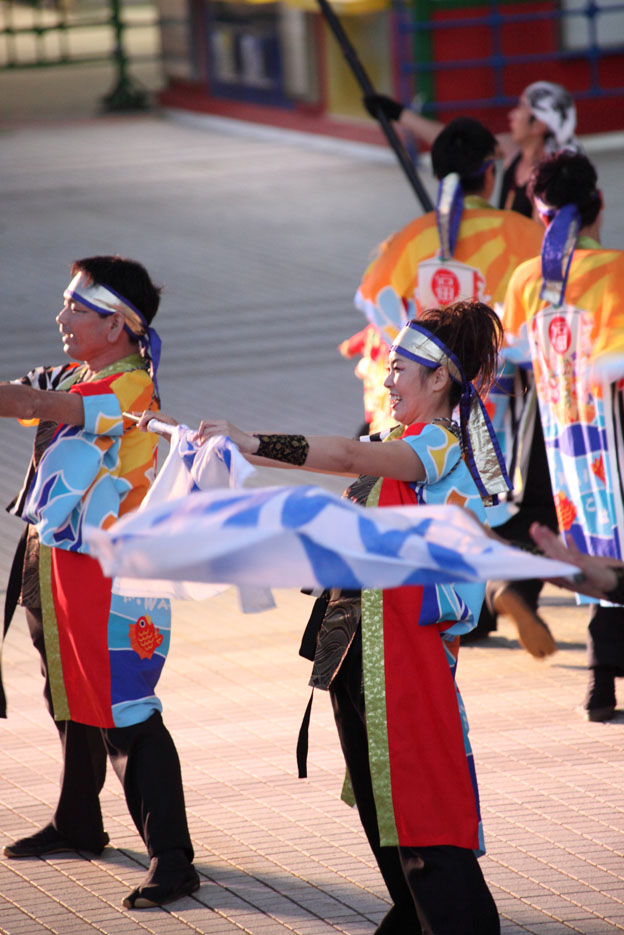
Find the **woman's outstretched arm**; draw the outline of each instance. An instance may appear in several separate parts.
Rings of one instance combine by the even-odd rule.
[[[282,468],[285,462],[313,472],[324,472],[349,476],[364,474],[387,477],[407,481],[425,481],[426,475],[422,461],[408,444],[399,440],[383,444],[370,443],[339,436],[305,436],[258,435],[242,430],[225,420],[202,420],[198,432],[198,438],[203,441],[216,435],[227,435],[252,462]],[[281,460],[282,451],[288,444],[287,439],[296,439],[297,450],[292,456],[298,460]]]

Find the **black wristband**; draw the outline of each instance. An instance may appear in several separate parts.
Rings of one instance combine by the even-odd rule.
[[[259,439],[260,443],[255,455],[300,466],[305,464],[309,450],[309,444],[305,436],[297,435],[260,434],[254,433],[255,437]]]

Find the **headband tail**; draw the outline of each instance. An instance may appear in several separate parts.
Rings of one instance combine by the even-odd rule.
[[[578,207],[574,204],[569,204],[564,206],[558,211],[549,225],[543,240],[541,256],[543,285],[539,296],[557,306],[563,303],[569,271],[580,227],[580,213]]]
[[[441,180],[438,189],[438,195],[436,209],[437,224],[440,241],[440,259],[445,260],[452,259],[454,254],[463,210],[463,192],[459,175],[455,173],[450,173]]]
[[[460,416],[466,461],[480,494],[484,498],[491,498],[494,505],[498,500],[498,495],[507,493],[512,487],[501,450],[490,419],[482,399],[471,383],[466,383],[460,403]]]
[[[139,339],[139,343],[143,355],[149,362],[150,375],[154,384],[154,390],[155,396],[159,398],[159,393],[157,379],[156,375],[160,361],[162,346],[162,342],[160,337],[154,328],[148,327],[147,331]]]

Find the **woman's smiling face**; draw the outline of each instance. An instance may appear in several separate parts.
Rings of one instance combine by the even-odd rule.
[[[419,421],[427,421],[430,417],[431,399],[431,388],[428,384],[429,378],[434,371],[392,350],[389,355],[388,364],[388,371],[384,384],[389,392],[391,414],[400,424],[409,425]]]

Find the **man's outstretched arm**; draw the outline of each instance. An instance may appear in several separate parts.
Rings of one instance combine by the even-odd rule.
[[[84,409],[81,396],[76,393],[48,391],[36,389],[25,384],[2,382],[0,386],[0,417],[11,417],[26,420],[39,419],[74,425],[84,425]]]

